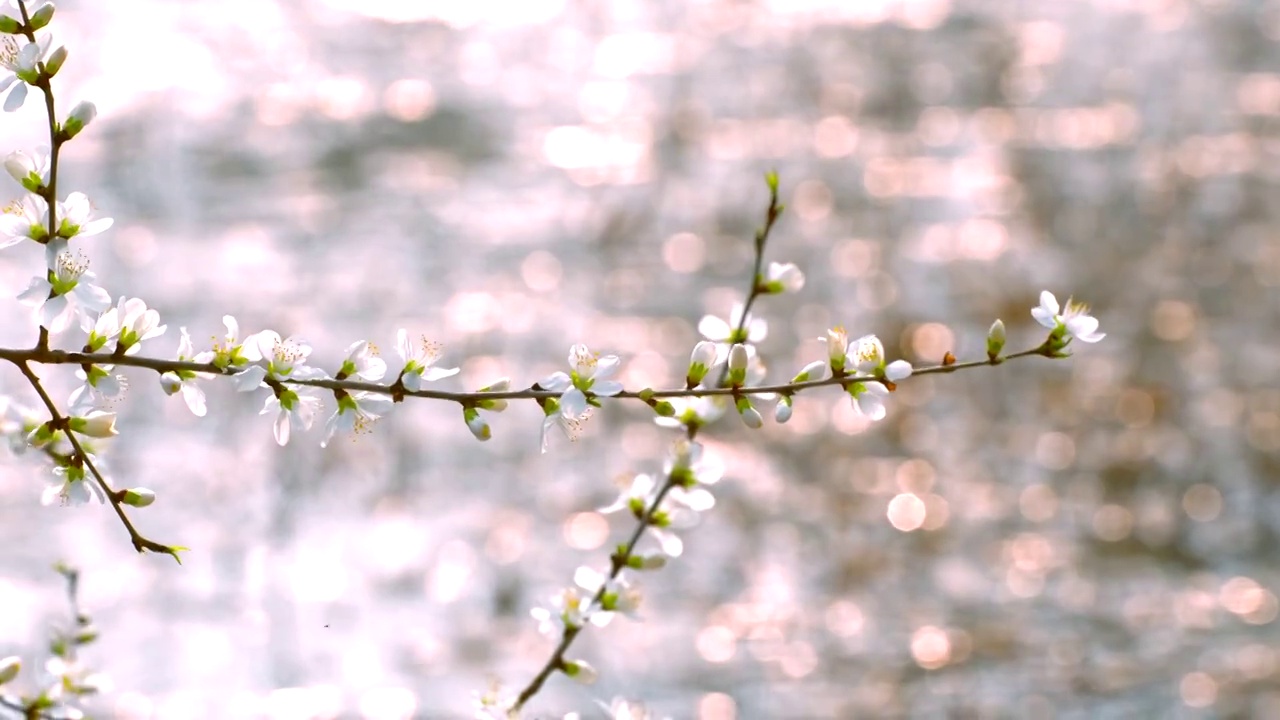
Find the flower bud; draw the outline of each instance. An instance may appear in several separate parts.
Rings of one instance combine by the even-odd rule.
[[[73,138],[89,124],[96,116],[96,108],[93,103],[87,101],[83,101],[74,106],[70,113],[62,128],[65,135],[68,139]]]
[[[47,3],[36,10],[31,16],[29,25],[29,29],[33,31],[41,29],[48,25],[51,21],[54,15],[55,7],[53,3]]]
[[[833,373],[841,373],[844,369],[847,361],[846,356],[848,349],[849,339],[846,330],[842,327],[838,326],[829,329],[825,338],[818,339],[824,341],[827,347],[829,363]]]
[[[100,634],[97,628],[91,624],[80,627],[73,637],[74,642],[78,645],[87,645],[97,640]],[[87,622],[88,618],[82,618]]]
[[[480,415],[478,411],[474,408],[464,408],[464,420],[472,434],[480,441],[488,441],[491,437],[491,431],[490,427]]]
[[[7,34],[17,34],[21,31],[22,25],[19,20],[8,15],[0,13],[0,33]]]
[[[33,447],[43,447],[53,440],[57,431],[54,430],[49,422],[45,422],[34,426],[28,433],[25,439],[27,445]]]
[[[890,381],[893,382],[907,378],[913,373],[913,367],[908,361],[902,360],[895,360],[887,365],[884,370],[884,377]]]
[[[741,386],[745,381],[746,373],[749,362],[749,354],[745,345],[739,344],[734,344],[730,350],[728,360],[728,379],[730,384],[734,386]]]
[[[494,412],[501,412],[506,409],[508,405],[508,401],[504,399],[492,399],[488,400],[480,400],[476,405],[480,408]],[[504,377],[487,386],[480,388],[479,392],[507,392],[510,388],[510,378]]]
[[[121,500],[124,504],[139,508],[149,506],[155,501],[156,497],[155,493],[149,489],[140,487],[126,490]]]
[[[667,561],[667,556],[659,554],[644,556],[632,554],[627,557],[627,567],[637,570],[653,570],[660,569],[666,565]]]
[[[661,417],[671,417],[675,415],[675,407],[671,402],[664,400],[656,402],[653,408],[657,415]]]
[[[67,58],[68,52],[65,46],[60,46],[53,52],[45,62],[45,72],[48,77],[52,77],[56,75]]]
[[[708,341],[699,341],[692,352],[686,380],[688,387],[692,388],[702,381],[717,358],[717,347],[715,343]]]
[[[792,416],[793,412],[791,395],[782,395],[775,407],[775,421],[780,424],[786,423]]]
[[[5,158],[4,165],[6,171],[27,190],[34,192],[43,185],[43,179],[39,173],[35,160],[19,150],[11,153]]]
[[[116,413],[99,411],[94,410],[81,417],[75,417],[69,418],[69,426],[72,431],[91,437],[103,438],[117,436],[118,432],[115,427]]]
[[[1006,341],[1006,332],[1004,324],[1001,319],[997,319],[990,327],[987,338],[987,354],[989,359],[993,361],[997,359],[1002,351]]]
[[[823,379],[825,374],[827,363],[820,361],[815,361],[808,364],[792,379],[792,383],[797,383]]]
[[[770,263],[762,285],[763,293],[774,294],[799,291],[805,285],[805,277],[798,267],[792,263],[776,263]]]
[[[736,407],[746,426],[752,429],[760,429],[763,425],[763,420],[761,414],[754,408],[746,397],[739,397],[736,403]]]
[[[0,660],[0,686],[12,680],[19,674],[21,667],[21,662],[19,657],[15,656],[10,656]]]
[[[577,660],[576,661],[564,660],[561,668],[564,673],[575,680],[586,685],[592,684],[598,679],[598,674],[596,670],[585,661]]]
[[[167,395],[171,396],[178,392],[182,387],[182,381],[176,373],[168,372],[161,375],[159,379],[162,389]]]

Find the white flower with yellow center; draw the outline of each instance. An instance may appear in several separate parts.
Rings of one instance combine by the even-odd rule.
[[[417,344],[411,341],[405,329],[400,329],[397,334],[397,352],[404,364],[400,374],[400,382],[408,391],[415,392],[421,389],[421,383],[425,381],[434,381],[455,375],[459,372],[458,368],[447,369],[434,367],[434,363],[438,361],[442,353],[442,345],[423,336],[419,338]]]
[[[7,71],[7,76],[0,79],[0,93],[14,86],[5,100],[3,107],[6,112],[11,112],[21,108],[27,95],[27,84],[37,81],[39,77],[38,65],[49,48],[51,37],[46,34],[36,42],[21,43],[14,35],[1,35],[0,40],[0,71]]]
[[[54,476],[44,490],[41,501],[43,505],[77,506],[87,504],[91,498],[96,498],[100,503],[105,504],[105,497],[100,487],[92,480],[88,478],[82,468],[74,466],[59,466],[54,469]]]
[[[10,246],[26,239],[43,241],[50,235],[45,227],[47,204],[42,198],[34,195],[25,195],[6,205],[0,213],[0,248]]]
[[[112,226],[113,218],[93,218],[94,210],[92,205],[86,195],[80,192],[72,192],[65,201],[58,203],[58,216],[59,224],[57,236],[68,239],[74,237],[86,237],[99,234]]]
[[[347,356],[337,374],[338,379],[353,377],[370,382],[375,382],[383,378],[387,369],[385,361],[380,358],[376,347],[367,341],[362,340],[354,343],[347,348]]]
[[[578,344],[571,347],[567,360],[571,368],[570,373],[556,372],[538,382],[538,386],[546,390],[562,393],[558,401],[547,401],[544,407],[549,413],[554,402],[560,413],[571,419],[581,418],[591,406],[600,406],[596,397],[610,397],[624,390],[621,383],[607,379],[617,371],[621,362],[616,355],[601,356],[589,350],[586,345]],[[590,401],[587,396],[587,391],[593,395]]]
[[[898,360],[886,364],[884,347],[876,335],[867,335],[860,338],[853,343],[846,357],[846,364],[851,365],[859,372],[878,375],[882,373],[885,378],[892,382],[907,378],[912,374],[913,368],[909,362],[902,360]]]
[[[1100,321],[1088,314],[1089,309],[1087,305],[1068,299],[1065,309],[1061,308],[1054,294],[1046,290],[1040,294],[1040,305],[1030,311],[1032,316],[1042,325],[1051,329],[1054,335],[1060,338],[1068,338],[1073,337],[1087,343],[1096,343],[1107,335],[1098,331]]]
[[[338,408],[326,423],[326,436],[320,447],[326,447],[337,432],[359,435],[370,433],[375,422],[394,408],[394,400],[383,394],[364,391],[355,391],[341,395],[338,399]]]
[[[307,366],[306,362],[312,350],[309,344],[297,338],[282,339],[276,331],[264,330],[245,339],[244,349],[253,348],[253,353],[247,353],[246,357],[256,356],[266,361],[266,365],[252,365],[232,377],[238,391],[247,392],[261,386],[268,377],[276,381],[317,379],[326,377],[325,373],[318,368]]]
[[[44,278],[33,278],[27,290],[18,296],[19,300],[35,308],[39,323],[53,333],[60,332],[68,327],[76,314],[82,315],[84,324],[92,326],[99,314],[110,306],[110,296],[107,291],[91,282],[97,277],[88,269],[88,260],[81,255],[73,255],[65,251],[57,254],[53,266]]]

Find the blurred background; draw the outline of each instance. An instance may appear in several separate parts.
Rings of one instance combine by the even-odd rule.
[[[55,83],[60,109],[92,99],[100,117],[66,149],[60,192],[85,191],[115,227],[79,244],[111,294],[143,297],[170,327],[143,352],[172,357],[181,325],[206,349],[229,312],[246,332],[269,328],[311,340],[317,363],[333,372],[351,341],[372,339],[394,366],[397,327],[444,342],[445,388],[474,389],[507,374],[520,388],[559,368],[572,342],[621,356],[627,387],[679,385],[703,314],[725,315],[744,292],[769,169],[780,171],[787,208],[768,258],[799,263],[809,277],[802,293],[763,299],[769,381],[783,381],[824,351],[815,339],[833,324],[879,337],[915,364],[982,358],[987,325],[1003,317],[1013,350],[1039,345],[1045,333],[1028,315],[1042,288],[1089,302],[1109,338],[1059,363],[1040,359],[903,382],[883,423],[864,423],[837,391],[800,396],[792,422],[751,432],[732,416],[705,433],[708,451],[727,467],[715,510],[685,536],[685,557],[644,578],[644,618],[586,632],[570,652],[600,669],[595,687],[555,676],[531,706],[531,717],[604,717],[593,701],[626,694],[673,718],[1279,717],[1280,361],[1280,3],[1276,0],[674,0],[438,0],[62,0],[51,31],[71,56]],[[148,373],[132,370],[118,438],[106,454],[115,483],[156,489],[157,504],[132,515],[148,538],[192,547],[181,568],[165,557],[136,555],[109,507],[41,507],[45,470],[29,458],[8,458],[0,482],[0,652],[38,661],[48,626],[66,613],[55,560],[82,568],[83,601],[103,633],[83,657],[113,679],[95,711],[102,718],[466,718],[471,696],[495,679],[520,688],[552,651],[528,615],[586,564],[600,569],[631,524],[593,511],[614,499],[619,475],[659,471],[671,435],[636,404],[612,403],[573,445],[560,436],[538,454],[539,409],[524,402],[493,418],[494,440],[477,444],[454,405],[410,401],[364,436],[319,449],[319,428],[279,449],[254,397],[209,383],[209,417],[197,420]],[[38,101],[0,119],[5,151],[48,144]],[[16,297],[43,262],[33,247],[0,254],[0,295]],[[31,343],[29,313],[11,303],[0,329],[6,347]],[[26,405],[36,401],[12,367],[0,387]],[[61,400],[74,385],[65,368],[43,372]]]

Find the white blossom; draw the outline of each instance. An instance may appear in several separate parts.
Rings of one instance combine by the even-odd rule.
[[[264,330],[245,339],[244,349],[255,348],[253,355],[246,353],[246,357],[256,356],[266,361],[266,366],[252,365],[233,376],[237,389],[245,393],[261,386],[268,377],[275,381],[316,379],[325,377],[325,373],[318,368],[307,366],[306,362],[312,351],[311,346],[303,340],[291,337],[284,340],[273,330]]]
[[[354,377],[367,382],[376,382],[384,377],[387,369],[385,361],[378,357],[377,349],[367,341],[362,340],[354,343],[347,348],[347,355],[336,377],[343,378]]]
[[[88,261],[82,256],[74,256],[65,251],[59,253],[49,275],[53,275],[52,282],[46,277],[33,278],[28,288],[17,298],[23,303],[34,307],[40,324],[53,333],[61,332],[69,326],[74,316],[80,315],[83,322],[93,322],[110,304],[110,296],[107,291],[91,282],[97,277],[88,268]]]
[[[852,383],[849,389],[850,396],[853,407],[861,414],[875,421],[883,419],[887,413],[885,401],[889,394],[889,390],[882,383],[875,381]]]
[[[28,194],[7,204],[0,215],[0,248],[7,247],[26,239],[42,242],[50,235],[45,225],[47,218],[47,203],[39,196]]]
[[[447,369],[434,367],[434,363],[440,358],[443,346],[422,336],[417,344],[410,342],[406,329],[400,329],[397,334],[397,352],[404,364],[400,376],[400,381],[407,390],[414,392],[421,390],[421,383],[425,381],[434,381],[455,375],[459,372],[458,368]]]
[[[590,620],[590,598],[585,597],[577,588],[569,587],[552,596],[548,607],[535,607],[529,613],[539,624],[539,633],[553,637],[558,637],[568,628],[581,628]]]
[[[127,355],[135,354],[140,348],[140,342],[162,335],[168,327],[159,323],[159,313],[155,309],[149,308],[141,298],[127,298],[123,296],[119,299],[117,306],[120,328],[117,344],[117,349],[123,349]]]
[[[539,387],[554,392],[562,392],[557,404],[561,413],[572,419],[578,419],[587,412],[589,406],[586,391],[596,396],[610,397],[622,391],[621,383],[608,379],[616,372],[620,365],[620,359],[615,355],[602,356],[589,350],[586,345],[576,344],[569,349],[568,361],[571,369],[568,374],[558,371],[538,382]]]
[[[897,360],[886,364],[885,349],[876,335],[865,335],[854,342],[846,357],[846,363],[853,366],[858,372],[874,374],[883,373],[884,377],[890,381],[897,381],[909,377],[913,371],[911,364],[904,360]]]
[[[38,64],[43,58],[51,42],[51,37],[47,35],[42,36],[35,42],[22,43],[15,35],[1,35],[0,40],[0,93],[12,87],[3,105],[5,112],[11,112],[21,108],[27,95],[27,84],[38,77]]]
[[[321,443],[321,447],[326,447],[336,433],[353,433],[358,435],[371,432],[372,425],[394,407],[394,401],[384,394],[364,391],[352,391],[339,397],[337,410],[326,422],[326,437]]]
[[[1039,306],[1031,310],[1032,316],[1042,325],[1049,328],[1056,334],[1063,334],[1068,337],[1074,337],[1086,343],[1096,343],[1107,335],[1098,331],[1100,321],[1088,314],[1088,306],[1070,299],[1067,301],[1065,309],[1061,308],[1054,294],[1046,290],[1041,293]]]
[[[743,315],[744,307],[740,304],[734,306],[730,313],[728,321],[715,316],[709,315],[703,317],[698,324],[698,330],[708,340],[719,343],[741,343],[745,342],[758,343],[767,337],[767,324],[765,320],[747,314],[744,325],[744,329],[740,334],[737,329]]]
[[[230,315],[224,315],[223,320],[225,331],[223,339],[214,341],[212,362],[216,366],[223,369],[243,366],[251,362],[255,362],[263,358],[256,345],[252,344],[246,345],[239,337],[239,326],[236,318]]]
[[[54,475],[42,495],[42,504],[46,506],[56,504],[64,506],[77,506],[87,504],[91,498],[96,498],[100,503],[105,504],[105,497],[100,487],[92,480],[87,478],[84,470],[73,466],[60,466],[53,469]]]
[[[273,426],[273,435],[279,446],[286,446],[293,432],[307,430],[312,426],[315,412],[320,408],[320,399],[310,394],[302,394],[291,389],[284,389],[277,395],[273,394],[268,397],[260,414],[277,413]]]
[[[196,385],[196,380],[213,377],[210,373],[187,370],[176,370],[164,373],[160,377],[161,386],[166,394],[173,395],[180,392],[184,401],[192,413],[198,417],[203,417],[207,411],[205,392]],[[180,341],[176,356],[179,361],[206,363],[211,362],[215,356],[215,351],[205,351],[195,355],[189,333],[183,326],[180,330]]]
[[[549,445],[549,433],[554,428],[559,428],[570,442],[576,442],[581,436],[585,426],[592,416],[593,408],[587,407],[579,417],[571,417],[557,408],[553,408],[545,415],[541,429],[540,442],[541,452],[547,452]]]
[[[122,375],[112,373],[114,366],[109,364],[89,365],[87,370],[80,368],[75,371],[75,376],[83,382],[73,391],[68,400],[69,409],[73,412],[79,412],[110,405],[123,394],[128,385],[127,379]]]
[[[639,588],[633,585],[622,575],[612,578],[590,567],[582,566],[577,569],[574,576],[575,584],[587,591],[590,597],[601,596],[596,605],[599,609],[590,616],[592,624],[601,627],[608,625],[615,614],[619,613],[638,620],[637,612],[643,600],[643,596]]]
[[[99,234],[112,226],[113,218],[103,218],[93,219],[94,209],[86,195],[80,192],[72,192],[66,200],[58,203],[58,216],[59,224],[57,236],[67,239],[74,237],[87,237]]]

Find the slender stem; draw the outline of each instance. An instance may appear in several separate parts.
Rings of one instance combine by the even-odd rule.
[[[58,235],[57,216],[57,185],[60,150],[64,140],[58,130],[55,100],[49,77],[46,73],[43,61],[39,65],[40,75],[37,85],[44,96],[50,139],[49,177],[40,195],[46,201],[48,222],[47,227],[49,235],[46,239],[46,243],[55,241]],[[48,328],[40,326],[37,347],[47,349],[49,336]],[[24,26],[29,26],[30,18],[24,0],[18,0],[18,5]],[[36,43],[34,31],[28,30],[24,33],[29,42]]]
[[[72,446],[74,453],[72,461],[82,462],[89,471],[93,479],[112,506],[130,536],[132,544],[139,553],[147,551],[170,554],[177,558],[172,548],[145,538],[137,531],[123,509],[123,494],[115,492],[84,449],[77,435],[66,427],[66,419],[60,412],[56,404],[45,390],[39,378],[26,362],[17,362],[16,365],[37,393],[50,415],[52,424],[64,428],[64,434]]]
[[[589,601],[588,607],[600,603],[608,587],[608,583],[617,579],[623,569],[628,566],[628,562],[645,530],[651,526],[655,515],[665,497],[675,485],[676,475],[672,473],[667,475],[653,500],[639,519],[628,541],[611,558],[611,568],[607,578]],[[542,688],[549,676],[564,666],[564,654],[585,626],[579,625],[566,626],[558,644],[544,665],[517,697],[512,709],[519,710]],[[694,430],[689,433],[691,441],[694,436]]]
[[[150,369],[159,373],[189,371],[231,376],[243,368],[220,368],[214,364],[136,356],[119,356],[109,353],[87,353],[50,349],[22,349],[0,348],[0,359],[16,364],[32,362],[44,364],[106,364]],[[525,389],[496,392],[470,392],[435,390],[408,391],[398,384],[387,385],[345,379],[341,380],[330,378],[304,380],[279,377],[272,380],[289,385],[348,391],[363,391],[395,396],[416,397],[473,404],[481,400],[558,398],[561,393],[548,390]],[[625,390],[611,397],[624,399],[671,398],[767,394],[785,392],[796,392],[813,388],[878,380],[874,375],[847,375],[823,379],[735,388],[723,387],[674,388],[661,390]],[[949,373],[974,368],[999,364],[1004,361],[1035,355],[1052,357],[1045,345],[1001,356],[995,361],[985,359],[944,365],[928,366],[914,369],[912,376]]]

